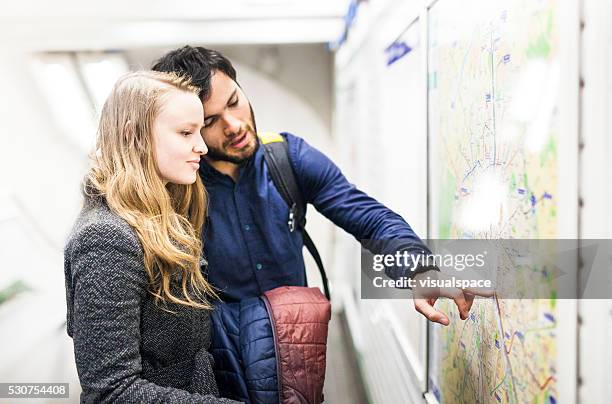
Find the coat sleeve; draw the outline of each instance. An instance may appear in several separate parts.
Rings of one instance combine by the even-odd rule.
[[[362,245],[373,253],[393,253],[401,249],[416,255],[431,252],[424,242],[417,236],[410,226],[402,217],[359,189],[348,181],[341,171],[329,158],[300,138],[289,134],[285,134],[289,147],[290,158],[305,200],[335,224],[354,236]],[[402,268],[392,268],[387,274],[393,278],[410,274],[406,272],[412,265]],[[432,268],[419,268],[414,273],[423,271]]]
[[[193,394],[183,390],[159,386],[141,378],[140,333],[140,305],[146,292],[147,280],[141,251],[124,231],[113,224],[96,224],[85,227],[77,236],[71,252],[72,283],[73,287],[72,330],[77,368],[82,388],[81,402],[89,402],[212,403],[234,403],[234,401],[207,395]]]

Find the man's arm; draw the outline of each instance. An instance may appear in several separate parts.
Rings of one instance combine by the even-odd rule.
[[[290,134],[284,134],[288,140],[290,158],[305,201],[314,205],[316,209],[337,225],[354,236],[363,246],[374,253],[392,254],[396,251],[403,250],[415,255],[432,253],[403,218],[357,188],[346,179],[339,169],[328,157],[299,138]],[[467,318],[475,295],[491,296],[493,292],[466,290],[455,288],[446,288],[434,290],[417,286],[414,291],[414,303],[416,310],[432,321],[448,326],[449,321],[446,315],[433,307],[438,297],[446,297],[454,300],[463,319]],[[401,268],[386,269],[387,276],[396,279],[402,276],[414,276],[417,281],[428,277],[445,278],[435,267],[421,267],[412,272],[405,267]]]
[[[430,250],[402,217],[362,191],[348,181],[337,166],[326,156],[300,138],[289,134],[285,134],[289,147],[290,159],[305,201],[313,206],[335,224],[354,236],[363,246],[374,253],[392,253],[399,250],[404,250],[413,255],[429,254]],[[387,273],[392,278],[413,275],[405,272],[406,268],[396,269]]]

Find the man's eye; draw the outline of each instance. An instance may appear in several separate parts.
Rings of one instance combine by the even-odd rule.
[[[204,128],[209,127],[214,124],[214,123],[216,120],[215,118],[211,118],[204,121]]]

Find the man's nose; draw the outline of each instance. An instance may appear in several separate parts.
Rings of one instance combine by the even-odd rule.
[[[239,133],[242,125],[242,121],[239,119],[235,117],[231,114],[231,113],[227,112],[223,115],[223,120],[225,124],[224,129],[225,134],[227,135],[231,135],[237,133]]]

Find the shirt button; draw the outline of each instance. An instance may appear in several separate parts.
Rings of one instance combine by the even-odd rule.
[[[263,265],[259,263],[257,264],[256,265],[257,270],[261,270],[263,266],[261,266]]]
[[[247,232],[248,231],[251,229],[250,224],[249,226],[248,224],[244,226],[244,228]]]

